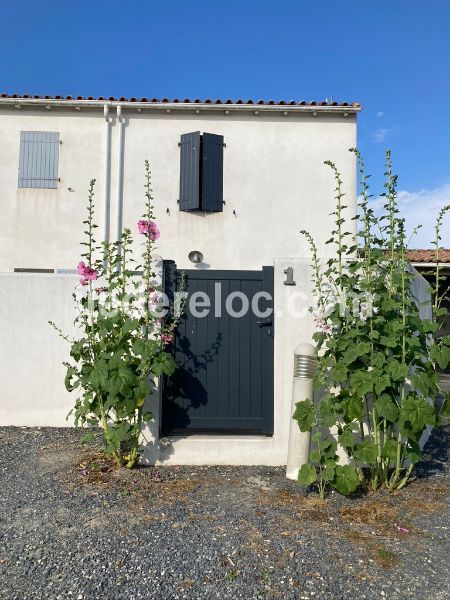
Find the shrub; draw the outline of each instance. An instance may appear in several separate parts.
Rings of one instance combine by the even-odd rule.
[[[62,337],[71,344],[71,362],[64,363],[67,368],[65,382],[67,390],[77,392],[78,396],[72,411],[76,425],[98,427],[102,428],[105,451],[113,457],[118,465],[132,467],[139,458],[139,439],[143,423],[152,419],[152,413],[144,410],[145,398],[156,390],[158,376],[171,374],[175,368],[174,359],[164,348],[170,343],[177,319],[173,312],[165,317],[161,301],[161,288],[156,278],[153,265],[153,249],[159,233],[154,219],[150,167],[145,161],[145,189],[146,201],[145,212],[137,226],[138,232],[144,237],[141,256],[141,265],[137,264],[132,251],[133,240],[130,229],[124,229],[120,241],[98,245],[93,236],[97,227],[94,221],[94,179],[90,183],[85,232],[86,239],[82,244],[85,250],[77,269],[81,279],[73,296],[77,313],[75,324],[80,331],[80,337],[71,339],[52,323]],[[91,439],[93,433],[88,431],[83,440]]]
[[[358,485],[385,486],[390,490],[401,489],[408,482],[413,466],[421,457],[419,442],[427,425],[435,426],[441,413],[435,400],[439,394],[444,395],[439,386],[436,367],[444,368],[450,363],[450,336],[438,336],[439,326],[438,320],[448,312],[442,307],[439,267],[440,231],[443,217],[450,207],[443,208],[437,217],[434,242],[436,263],[433,285],[430,290],[433,294],[432,318],[421,318],[420,305],[414,297],[412,285],[415,275],[407,260],[406,253],[405,223],[397,207],[397,177],[392,174],[390,152],[386,152],[386,173],[384,214],[378,219],[369,205],[369,189],[362,159],[356,149],[350,149],[356,154],[361,181],[358,217],[358,232],[355,236],[346,231],[341,177],[335,165],[329,161],[325,163],[334,171],[336,208],[333,214],[335,226],[327,243],[334,246],[336,256],[322,265],[313,240],[307,231],[300,232],[307,238],[312,253],[313,283],[316,302],[312,309],[317,330],[314,336],[318,351],[318,367],[314,383],[321,392],[320,400],[314,404],[310,399],[297,403],[294,416],[303,432],[312,430],[312,442],[309,463],[300,469],[299,482],[303,484],[317,483],[322,497],[328,484],[344,494],[352,493]],[[345,449],[351,460],[349,465],[338,465],[337,442]],[[331,427],[337,428],[337,434],[332,436]]]

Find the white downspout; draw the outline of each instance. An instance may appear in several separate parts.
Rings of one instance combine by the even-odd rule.
[[[106,103],[104,106],[105,130],[105,153],[104,160],[105,158],[104,171],[104,227],[103,242],[109,242],[110,236],[110,189],[111,185],[110,181],[111,175],[111,120],[109,117],[109,107]]]
[[[123,181],[124,177],[123,170],[124,146],[124,129],[125,123],[122,117],[122,109],[121,105],[117,105],[117,118],[119,129],[119,143],[118,154],[117,177],[117,193],[116,216],[116,232],[115,241],[120,243],[122,231],[123,203]],[[118,248],[118,252],[120,255],[120,248]]]

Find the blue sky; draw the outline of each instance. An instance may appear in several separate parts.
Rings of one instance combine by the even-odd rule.
[[[413,225],[423,223],[423,231],[413,246],[426,246],[431,238],[431,222],[436,209],[450,200],[450,0],[353,0],[345,3],[334,0],[307,1],[229,0],[225,2],[174,0],[166,3],[149,0],[138,3],[97,0],[79,0],[75,3],[50,0],[15,2],[0,0],[0,89],[6,92],[50,94],[220,98],[293,99],[320,100],[330,96],[339,101],[359,101],[364,106],[359,118],[359,145],[372,176],[373,193],[381,192],[384,149],[392,149],[395,170],[399,175],[401,209]],[[443,243],[450,248],[450,224]]]

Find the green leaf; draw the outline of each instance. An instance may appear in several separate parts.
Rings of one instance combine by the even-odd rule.
[[[159,376],[163,374],[169,376],[173,374],[176,368],[176,364],[173,358],[170,354],[163,352],[159,353],[161,354],[156,355],[151,365],[151,370],[154,375]]]
[[[80,439],[80,443],[84,444],[85,443],[89,443],[95,440],[95,433],[91,431],[92,432],[88,432],[82,435]]]
[[[382,450],[382,457],[385,458],[389,459],[390,461],[395,462],[397,457],[397,440],[393,438],[389,438],[385,443]]]
[[[310,450],[309,456],[309,460],[313,463],[319,463],[320,461],[321,455],[319,450],[315,448],[314,448]]]
[[[385,364],[386,356],[384,353],[378,352],[374,352],[371,357],[371,361],[373,366],[379,369],[382,369],[383,365]]]
[[[371,349],[371,344],[368,342],[359,342],[356,346],[352,345],[346,350],[342,358],[343,362],[347,365],[350,364],[362,356],[369,353]]]
[[[409,460],[414,464],[420,460],[421,456],[420,446],[419,445],[416,441],[409,439],[406,448],[406,455]]]
[[[123,356],[125,355],[125,351],[124,350],[120,350],[116,352],[115,352],[112,357],[108,360],[108,369],[112,371],[113,370],[117,368],[122,360]]]
[[[139,321],[138,319],[134,319],[127,318],[124,322],[121,329],[122,335],[125,335],[132,331],[137,329],[139,326]]]
[[[126,391],[135,386],[137,382],[137,378],[135,374],[129,367],[122,363],[117,370],[117,380],[121,388],[121,392]]]
[[[377,411],[378,415],[387,420],[393,423],[396,422],[399,414],[399,410],[395,403],[394,403],[389,395],[384,394],[376,400],[374,404]]]
[[[335,476],[336,465],[332,463],[327,463],[321,472],[322,477],[324,480],[329,482],[333,480]]]
[[[365,439],[355,447],[353,451],[353,455],[356,460],[361,463],[366,463],[370,465],[375,464],[377,459],[377,449],[375,443],[369,439]]]
[[[435,372],[429,372],[416,370],[416,371],[411,377],[411,385],[414,390],[419,392],[426,397],[430,396],[434,396],[436,388],[436,383],[437,377]]]
[[[361,420],[363,413],[363,400],[359,397],[354,396],[350,396],[345,400],[342,403],[345,412],[345,416],[346,416],[348,420]]]
[[[428,320],[423,320],[422,323],[422,331],[425,333],[434,333],[438,330],[439,326],[438,323]]]
[[[433,362],[437,363],[440,368],[444,369],[447,367],[450,360],[450,348],[444,345],[431,344],[429,347],[429,354],[430,358]]]
[[[297,421],[301,432],[305,432],[310,430],[312,425],[315,421],[314,408],[309,399],[295,403],[296,408],[292,418]]]
[[[427,403],[424,398],[409,394],[403,402],[400,408],[400,419],[402,423],[409,423],[413,432],[419,432],[427,425],[435,425],[435,411],[433,406]]]
[[[321,463],[323,464],[330,460],[334,460],[336,455],[337,443],[335,439],[326,438],[321,441],[320,445],[321,453]]]
[[[334,405],[334,400],[331,395],[327,394],[322,397],[319,402],[317,408],[318,415],[321,423],[327,427],[329,427],[335,424],[338,418],[336,412]]]
[[[100,359],[94,363],[88,377],[89,383],[94,387],[103,387],[108,378],[108,367],[106,362],[104,359]]]
[[[341,382],[346,380],[348,376],[348,371],[347,367],[344,363],[340,362],[333,366],[331,370],[332,378],[337,382]]]
[[[382,393],[390,384],[391,383],[390,378],[388,374],[385,373],[380,376],[375,378],[374,384],[375,392],[378,394]]]
[[[315,482],[317,478],[316,468],[309,464],[305,464],[300,467],[297,481],[299,485],[309,485]]]
[[[356,470],[353,466],[349,465],[343,465],[345,466],[336,465],[335,478],[331,483],[332,486],[343,495],[348,495],[352,493],[357,488],[358,484],[358,476]]]
[[[368,393],[372,391],[373,387],[373,376],[371,375],[372,371],[365,371],[357,370],[351,375],[350,380],[350,386],[352,390],[356,396],[364,396]]]
[[[349,448],[353,447],[355,442],[354,439],[354,435],[352,431],[347,429],[345,429],[338,437],[338,441],[341,446],[345,448]]]
[[[65,379],[64,381],[66,390],[70,392],[73,391],[74,388],[72,384],[72,378],[76,371],[73,367],[69,365],[67,368]]]

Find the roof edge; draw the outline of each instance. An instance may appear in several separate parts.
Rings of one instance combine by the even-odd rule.
[[[0,97],[0,106],[11,106],[16,108],[38,106],[53,108],[59,107],[61,108],[70,107],[103,108],[104,106],[117,107],[145,110],[182,111],[186,110],[223,112],[227,111],[240,112],[252,112],[257,114],[261,112],[273,112],[285,114],[302,112],[313,113],[357,113],[362,109],[359,103],[348,104],[344,103],[340,104],[298,103],[294,104],[248,103],[225,102],[221,103],[194,101],[185,102],[157,101],[152,100],[148,101],[111,99],[84,99],[48,98]]]

